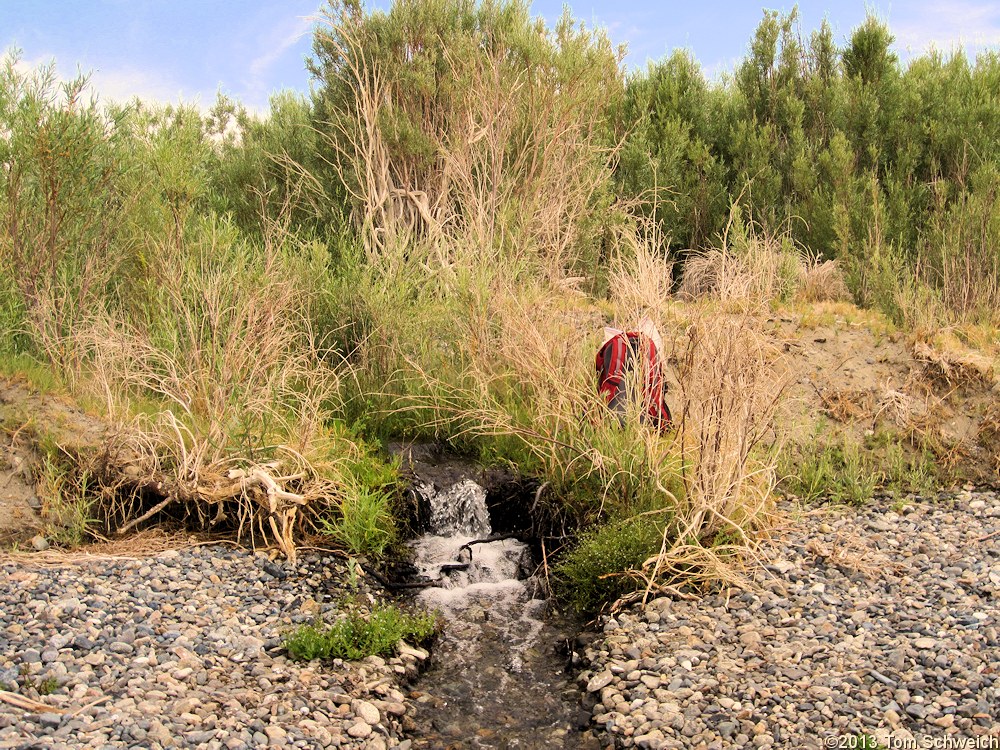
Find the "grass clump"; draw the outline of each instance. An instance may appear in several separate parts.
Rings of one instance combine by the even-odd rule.
[[[808,502],[827,500],[834,503],[858,505],[870,500],[878,489],[897,496],[912,492],[927,492],[940,480],[939,471],[928,451],[907,448],[898,434],[888,430],[880,430],[861,441],[846,435],[827,439],[816,437],[809,443],[785,452],[781,458],[782,488]]]
[[[793,475],[790,482],[794,492],[807,501],[814,501],[825,497],[833,502],[859,505],[871,498],[879,483],[879,475],[870,469],[857,443],[846,441],[842,444],[826,445],[816,452],[807,452],[798,468],[798,475]]]
[[[81,546],[90,536],[92,529],[97,523],[94,506],[96,501],[89,489],[89,478],[86,470],[77,476],[75,472],[57,463],[46,454],[42,460],[40,484],[45,502],[43,511],[44,531],[46,536],[58,545],[69,547]]]
[[[644,562],[661,551],[664,529],[663,514],[653,515],[642,515],[601,525],[584,532],[579,538],[575,547],[562,558],[553,570],[555,593],[560,600],[579,614],[596,614],[605,603],[613,601],[635,590],[646,583],[624,572],[641,568]]]
[[[380,455],[374,445],[364,440],[357,431],[338,420],[327,431],[336,440],[330,440],[324,462],[335,468],[339,489],[334,500],[319,513],[317,528],[350,554],[380,557],[398,538],[396,516],[400,485],[400,465],[398,459],[387,459]],[[350,453],[345,456],[336,454],[346,448]]]
[[[294,660],[305,660],[338,658],[348,660],[357,660],[373,655],[390,655],[394,653],[400,640],[419,644],[431,640],[437,629],[437,618],[431,613],[409,613],[393,605],[376,606],[367,617],[357,612],[353,612],[329,625],[319,621],[299,627],[285,638],[285,647]]]
[[[396,537],[394,515],[392,511],[393,497],[388,491],[359,485],[348,488],[341,499],[339,513],[332,517],[323,520],[323,530],[339,544],[353,554],[380,556]]]

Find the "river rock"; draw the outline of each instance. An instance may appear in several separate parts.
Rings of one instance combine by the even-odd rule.
[[[615,679],[614,676],[610,670],[605,670],[593,676],[588,682],[586,686],[587,692],[596,692],[602,689],[611,683]]]
[[[939,737],[943,731],[1000,730],[1000,680],[992,673],[1000,652],[995,603],[1000,587],[991,577],[1000,541],[1000,517],[972,512],[977,498],[993,508],[993,494],[972,495],[972,502],[946,497],[933,502],[916,502],[899,515],[884,502],[818,515],[803,515],[790,506],[785,517],[798,519],[761,556],[752,587],[717,589],[693,601],[665,597],[621,611],[601,625],[602,635],[585,649],[591,672],[586,689],[601,696],[591,712],[591,725],[618,749],[663,739],[664,746],[707,750],[753,747],[814,747],[818,737],[853,737],[878,734]],[[646,658],[656,667],[656,683],[645,670]],[[968,544],[970,538],[983,538],[983,544]]]

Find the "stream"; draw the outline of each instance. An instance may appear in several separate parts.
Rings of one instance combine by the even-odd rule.
[[[533,574],[537,566],[529,544],[512,537],[483,542],[493,533],[486,491],[457,461],[445,467],[412,461],[416,490],[426,507],[426,533],[411,542],[417,579],[436,582],[416,595],[418,605],[442,612],[446,626],[434,649],[430,669],[419,678],[412,694],[416,708],[413,748],[576,748],[597,746],[591,735],[580,733],[580,695],[568,670],[567,656],[557,654],[557,646],[575,632],[570,624],[556,619]]]

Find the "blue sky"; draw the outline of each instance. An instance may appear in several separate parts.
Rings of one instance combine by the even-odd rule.
[[[89,73],[102,98],[122,100],[137,96],[162,101],[194,101],[208,107],[219,89],[257,110],[266,109],[269,93],[287,87],[307,92],[309,81],[303,62],[310,49],[310,29],[321,0],[0,0],[0,48],[20,47],[26,66],[54,60],[62,77],[71,76],[78,68]],[[627,65],[633,70],[678,48],[689,48],[711,77],[732,69],[744,53],[765,7],[788,12],[793,2],[634,0],[578,0],[569,3],[574,17],[606,28],[614,42],[628,45]],[[837,42],[842,43],[870,8],[890,24],[901,58],[925,51],[930,44],[946,51],[961,43],[967,51],[1000,50],[1000,2],[921,0],[802,0],[799,4],[803,30],[811,31],[826,17],[832,24]],[[551,22],[561,14],[563,0],[536,0],[531,11]],[[389,0],[379,0],[374,6],[386,8]]]

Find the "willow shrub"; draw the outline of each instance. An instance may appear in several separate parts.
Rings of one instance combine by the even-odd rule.
[[[608,163],[615,141],[609,108],[623,90],[620,57],[603,32],[586,30],[565,14],[552,31],[530,16],[527,3],[516,0],[403,0],[386,12],[363,10],[357,2],[331,2],[315,37],[312,70],[318,81],[314,104],[318,127],[325,137],[324,148],[349,193],[352,211],[372,264],[411,265],[427,269],[437,288],[456,289],[467,272],[542,275],[555,279],[590,271],[598,250],[595,224],[608,202],[600,200],[610,178]]]
[[[27,334],[19,346],[29,345],[66,371],[79,364],[80,353],[72,348],[70,334],[102,300],[115,281],[120,259],[114,245],[115,232],[129,199],[119,188],[123,135],[120,123],[93,100],[85,76],[61,84],[52,65],[29,71],[22,70],[17,52],[10,52],[0,64],[0,248],[0,309],[5,327]]]

